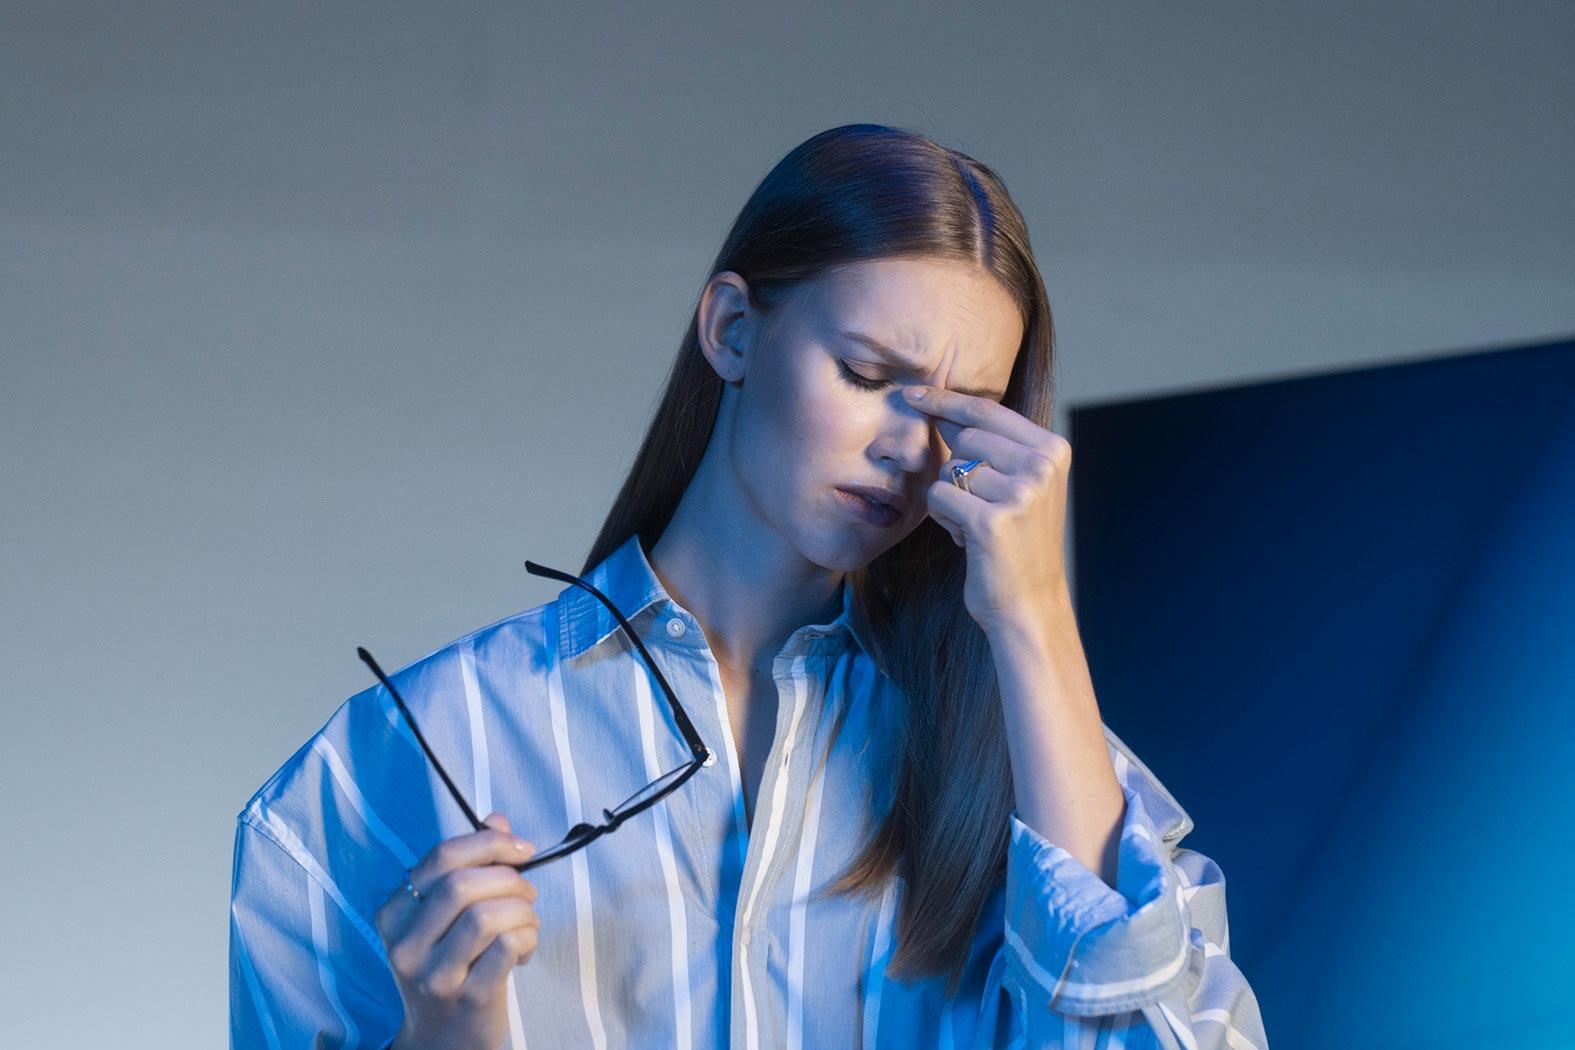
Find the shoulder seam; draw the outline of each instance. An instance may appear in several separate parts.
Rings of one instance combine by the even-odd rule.
[[[357,930],[380,959],[388,963],[386,950],[372,925],[352,907],[339,888],[293,834],[294,843],[286,842],[270,824],[270,820],[278,820],[270,813],[259,818],[258,810],[265,807],[259,800],[242,812],[237,821],[244,827],[252,828],[286,855],[293,863],[319,886]]]
[[[428,661],[451,649],[457,649],[468,644],[473,645],[475,639],[482,634],[512,622],[539,619],[544,608],[557,599],[553,598],[530,608],[516,612],[475,629],[443,645],[437,647],[420,657],[409,661],[396,669],[387,672],[391,678],[411,668]],[[380,684],[374,683],[370,688],[378,688]]]

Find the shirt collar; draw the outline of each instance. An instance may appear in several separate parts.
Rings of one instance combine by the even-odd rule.
[[[638,619],[648,608],[670,603],[675,611],[681,611],[665,590],[652,568],[638,533],[632,534],[582,578],[609,598],[635,629],[640,630]],[[585,589],[570,582],[558,594],[559,641],[562,659],[571,659],[600,644],[620,629],[617,621],[603,603]],[[841,611],[833,621],[801,628],[810,634],[831,637],[844,644],[855,644],[867,653],[873,651],[860,627],[855,623],[853,589],[845,573],[841,589]]]

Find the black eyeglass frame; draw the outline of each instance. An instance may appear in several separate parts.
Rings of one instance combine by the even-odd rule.
[[[673,690],[630,624],[613,602],[597,588],[578,576],[526,560],[525,567],[532,574],[549,577],[577,585],[591,593],[609,609],[657,679],[667,699],[677,726],[693,756],[689,762],[648,783],[611,810],[603,809],[604,823],[593,825],[582,822],[575,825],[561,841],[522,862],[510,865],[522,873],[549,862],[570,855],[598,838],[615,830],[625,821],[649,808],[687,782],[711,756]],[[419,745],[469,822],[479,832],[487,827],[476,815],[432,750],[399,692],[366,649],[358,646],[357,653],[387,689],[410,726]],[[641,797],[658,785],[663,785],[648,797]]]

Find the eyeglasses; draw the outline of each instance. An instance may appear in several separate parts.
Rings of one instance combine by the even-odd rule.
[[[580,577],[527,560],[524,565],[531,574],[550,577],[574,584],[590,592],[609,609],[657,679],[671,708],[675,721],[693,756],[690,761],[651,782],[611,810],[603,809],[604,822],[594,825],[583,822],[575,825],[562,840],[523,862],[511,865],[521,873],[573,853],[600,837],[615,830],[628,819],[644,811],[674,791],[692,777],[711,755],[667,681],[626,618],[604,594]],[[401,695],[365,648],[357,647],[357,653],[389,692],[432,765],[470,823],[479,831],[486,827],[463,797],[425,739]]]

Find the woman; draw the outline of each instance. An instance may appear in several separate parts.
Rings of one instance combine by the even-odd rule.
[[[581,571],[629,625],[628,632],[588,589],[571,582],[554,600],[464,636],[351,699],[246,805],[237,827],[232,914],[232,1032],[236,1046],[557,1047],[1266,1047],[1255,995],[1228,956],[1223,874],[1209,858],[1178,845],[1193,824],[1171,795],[1101,722],[1072,611],[1062,547],[1070,446],[1050,431],[1053,337],[1050,310],[1021,214],[989,167],[905,129],[852,124],[815,135],[783,158],[749,199],[717,257],[644,443]],[[637,789],[692,760],[690,779],[588,846],[520,874],[538,849]],[[489,815],[479,831],[464,822],[461,805]],[[458,806],[435,770],[452,770]]]

